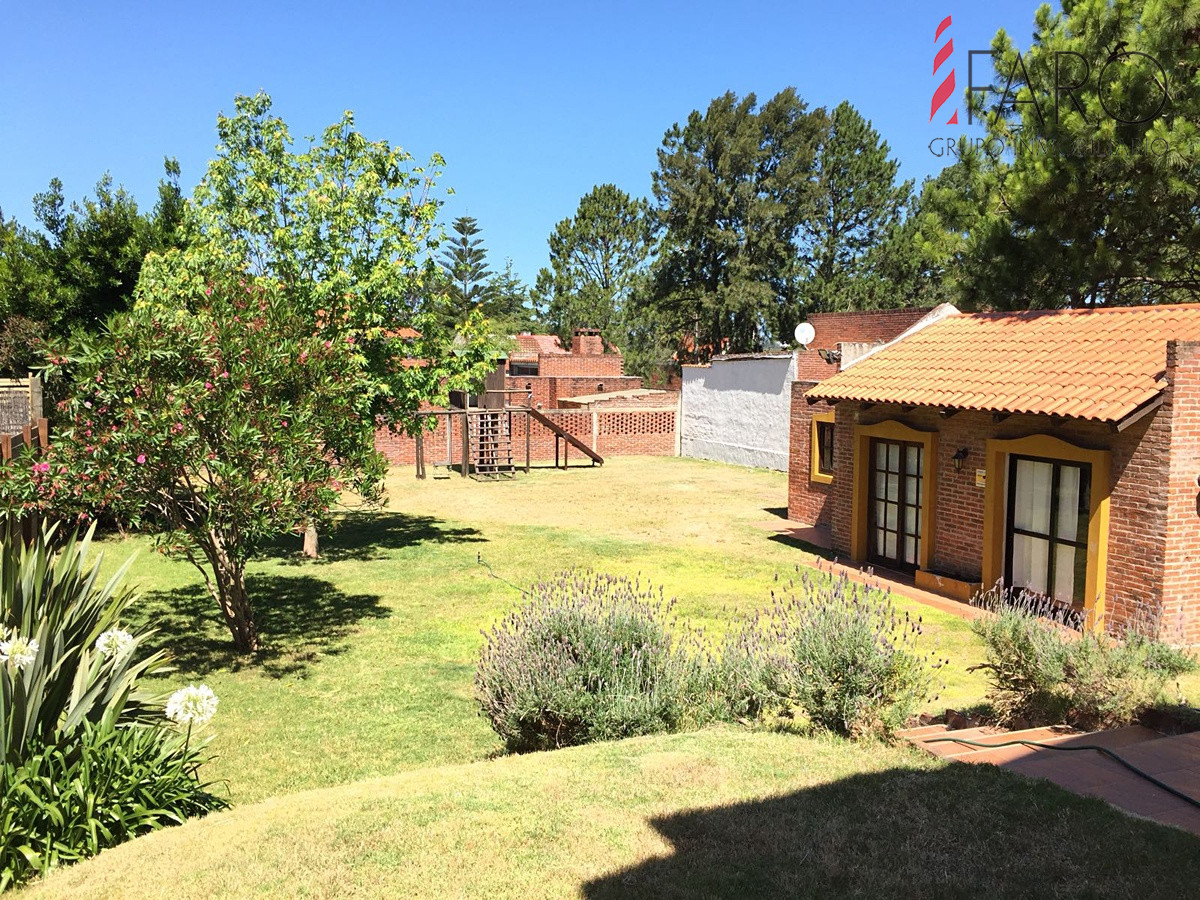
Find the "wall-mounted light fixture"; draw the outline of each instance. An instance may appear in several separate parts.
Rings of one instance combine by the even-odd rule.
[[[961,470],[965,459],[968,457],[969,449],[964,447],[959,449],[953,454],[952,459],[956,470]]]

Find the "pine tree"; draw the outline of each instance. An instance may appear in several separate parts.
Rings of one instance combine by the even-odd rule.
[[[476,236],[481,232],[474,217],[464,216],[454,220],[452,228],[456,236],[441,254],[441,265],[447,277],[447,302],[444,312],[447,326],[453,327],[465,319],[470,312],[485,305],[489,299],[492,289],[490,282],[494,275],[487,265],[487,252],[480,237]]]

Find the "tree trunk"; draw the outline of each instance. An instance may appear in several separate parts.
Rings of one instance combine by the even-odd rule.
[[[306,527],[303,540],[303,556],[314,559],[319,557],[319,547],[318,532],[315,525],[309,523]]]
[[[246,592],[244,563],[231,557],[222,538],[210,532],[210,559],[214,572],[214,582],[210,584],[210,588],[221,609],[227,626],[231,633],[235,649],[241,653],[251,653],[260,650],[258,633]]]

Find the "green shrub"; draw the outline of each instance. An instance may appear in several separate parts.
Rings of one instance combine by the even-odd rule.
[[[581,571],[564,573],[532,587],[528,600],[485,635],[474,684],[482,712],[510,751],[523,752],[674,730],[706,716],[706,665],[693,635],[678,628],[660,591],[656,594],[627,579]]]
[[[1159,637],[1162,630],[1155,617],[1141,614],[1115,634],[1091,631],[1080,634],[1063,624],[1063,619],[1039,597],[996,588],[975,601],[992,614],[973,621],[972,628],[985,644],[986,662],[974,668],[986,670],[991,685],[988,698],[1002,723],[1031,726],[1065,724],[1087,729],[1113,727],[1133,722],[1140,713],[1160,700],[1168,682],[1195,668],[1195,660]]]
[[[197,780],[196,771],[201,762],[203,745],[188,745],[184,736],[156,726],[134,725],[123,727],[85,722],[77,731],[48,745],[37,739],[30,743],[20,763],[6,763],[0,773],[0,891],[59,865],[80,860],[136,836],[229,805]]]
[[[734,715],[760,716],[769,713],[802,714],[814,725],[845,735],[886,734],[903,725],[931,693],[935,670],[942,665],[917,651],[916,643],[921,631],[921,619],[898,613],[887,593],[853,583],[845,576],[831,577],[824,573],[797,569],[797,578],[787,583],[770,608],[728,636],[721,659],[729,706]]]

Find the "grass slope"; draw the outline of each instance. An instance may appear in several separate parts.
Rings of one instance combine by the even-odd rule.
[[[693,734],[654,737],[426,770],[264,801],[145,837],[62,871],[19,895],[24,900],[39,898],[414,897],[691,897],[964,896],[1178,897],[1191,895],[1200,879],[1200,841],[1188,834],[1125,816],[1102,803],[986,766],[940,763],[908,749],[731,729],[713,729]]]

